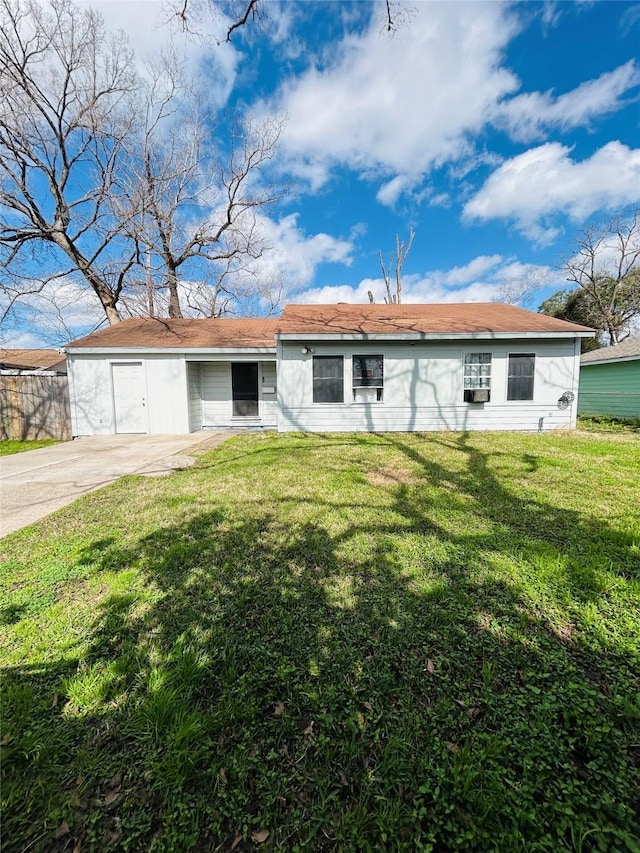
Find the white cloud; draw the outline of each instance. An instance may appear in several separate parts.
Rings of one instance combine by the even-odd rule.
[[[403,303],[414,303],[482,302],[500,300],[516,301],[513,297],[516,292],[525,296],[527,292],[541,288],[552,280],[552,272],[549,267],[532,264],[525,264],[513,258],[505,258],[499,255],[477,257],[465,265],[447,270],[437,270],[420,274],[404,275],[403,280]],[[378,303],[384,302],[385,287],[382,278],[365,278],[355,286],[345,285],[328,286],[308,289],[292,296],[292,301],[315,304],[345,302],[356,304],[369,302],[367,293],[371,292]]]
[[[430,207],[451,207],[451,198],[449,194],[445,192],[442,193],[439,193],[430,198],[429,203],[428,201]]]
[[[28,293],[20,297],[3,323],[2,338],[5,346],[28,346],[23,342],[31,340],[33,346],[59,346],[93,329],[106,322],[104,313],[97,297],[87,285],[76,282],[70,276],[49,281],[38,292]],[[5,311],[9,296],[8,292],[1,292],[0,297],[0,310]],[[25,280],[24,287],[29,287],[29,283]]]
[[[575,89],[554,98],[553,91],[524,93],[508,100],[498,108],[495,121],[506,128],[513,139],[520,141],[527,141],[544,136],[547,128],[556,128],[563,131],[587,124],[593,119],[618,110],[623,104],[623,96],[640,84],[640,67],[632,60],[610,72],[604,73],[597,79],[584,82]]]
[[[631,149],[616,140],[597,150],[589,159],[578,161],[570,159],[571,149],[558,143],[549,143],[527,151],[503,163],[488,179],[475,196],[468,201],[464,208],[464,217],[468,220],[513,219],[519,230],[540,243],[550,243],[557,235],[557,230],[548,224],[547,217],[561,212],[575,221],[581,221],[598,211],[615,210],[640,201],[640,149]]]
[[[32,349],[47,348],[50,343],[48,339],[40,334],[20,329],[3,330],[0,333],[0,344],[3,348],[10,349]]]
[[[307,286],[314,278],[318,266],[325,263],[335,263],[349,266],[352,261],[353,244],[352,239],[357,235],[357,231],[347,239],[337,238],[322,232],[308,236],[298,224],[298,214],[292,214],[275,221],[264,216],[258,217],[258,224],[261,240],[267,247],[262,256],[250,265],[251,271],[266,281],[283,279],[296,289]]]
[[[124,31],[134,52],[140,73],[145,74],[144,62],[148,59],[157,59],[162,52],[172,52],[185,63],[185,67],[190,76],[200,77],[205,76],[207,81],[207,95],[217,107],[223,106],[231,94],[235,81],[240,55],[232,44],[217,44],[219,37],[226,30],[225,19],[217,9],[216,16],[197,14],[197,20],[189,22],[198,31],[189,33],[184,30],[169,3],[164,0],[79,0],[79,6],[90,6],[101,13],[108,31]],[[193,2],[196,12],[203,12]]]
[[[544,31],[546,31],[557,25],[561,16],[561,11],[558,5],[558,3],[553,0],[546,0],[544,1],[541,13],[541,21]]]
[[[398,175],[389,181],[383,184],[378,191],[376,197],[379,203],[392,207],[405,190],[413,183],[412,179],[405,175]]]
[[[456,159],[470,149],[470,137],[482,129],[493,106],[503,97],[519,88],[516,76],[500,66],[503,52],[518,27],[515,17],[505,4],[463,4],[421,3],[409,23],[399,29],[393,39],[381,36],[379,22],[376,18],[362,35],[349,35],[335,47],[334,60],[324,71],[314,66],[301,76],[286,82],[273,102],[259,105],[258,112],[276,110],[289,116],[282,143],[290,164],[298,175],[311,168],[316,187],[333,164],[341,163],[363,171],[373,170],[389,176],[403,176],[380,190],[383,203],[393,203],[403,184],[407,185],[434,165]]]
[[[378,203],[392,207],[404,193],[421,193],[417,188],[427,173],[445,164],[471,171],[496,156],[490,153],[479,154],[476,146],[479,135],[489,124],[503,128],[517,141],[543,137],[550,130],[568,131],[624,107],[640,82],[640,67],[633,60],[559,95],[551,91],[518,93],[522,82],[504,65],[505,51],[521,27],[520,14],[509,4],[423,3],[419,4],[411,20],[389,39],[381,33],[379,20],[373,16],[368,26],[332,45],[333,55],[311,65],[302,75],[288,79],[271,99],[254,107],[258,116],[274,110],[289,117],[282,137],[282,166],[316,190],[328,180],[334,167],[345,166],[381,183],[377,196]],[[550,3],[542,10],[545,24],[551,26],[560,12],[556,4]]]

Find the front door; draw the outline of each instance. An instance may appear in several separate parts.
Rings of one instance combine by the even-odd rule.
[[[122,363],[120,364],[112,364],[112,371],[115,417],[116,433],[147,433],[147,415],[142,363]]]
[[[258,417],[258,363],[249,363],[239,362],[232,364],[232,385],[233,417]]]

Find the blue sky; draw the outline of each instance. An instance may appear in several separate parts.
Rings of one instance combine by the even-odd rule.
[[[221,109],[235,109],[258,119],[274,112],[288,117],[271,177],[287,189],[278,208],[270,211],[262,223],[272,250],[261,262],[260,274],[282,274],[290,301],[366,301],[368,289],[383,299],[378,250],[389,256],[398,233],[405,240],[412,226],[416,238],[404,268],[404,301],[484,301],[503,298],[523,279],[538,288],[525,304],[531,308],[564,283],[556,267],[571,250],[572,237],[592,219],[602,219],[640,205],[640,3],[415,3],[393,6],[399,28],[391,35],[384,30],[384,5],[365,2],[296,3],[264,1],[262,21],[241,31],[230,46],[215,43],[225,24],[220,18],[201,17],[202,38],[190,41],[161,22],[167,7],[154,0],[104,0],[90,3],[101,10],[109,27],[123,27],[139,55],[162,49],[170,38],[177,39],[193,67],[208,77],[210,94]],[[4,330],[6,346],[51,342],[51,335],[31,326]],[[92,309],[84,297],[75,301],[67,325],[79,331],[92,322]]]

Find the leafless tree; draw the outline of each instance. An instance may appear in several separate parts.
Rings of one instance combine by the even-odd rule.
[[[402,299],[402,270],[406,259],[411,249],[415,234],[414,230],[411,226],[410,230],[408,242],[401,241],[399,235],[396,235],[396,247],[395,252],[391,254],[388,265],[385,264],[382,251],[378,249],[378,255],[386,291],[385,300],[386,304],[400,304]],[[373,294],[369,292],[369,301],[374,302]]]
[[[527,307],[533,304],[537,293],[551,281],[551,269],[532,265],[525,268],[520,276],[506,280],[501,286],[498,292],[497,301]]]
[[[90,8],[79,8],[68,0],[55,0],[45,5],[33,0],[0,0],[0,247],[2,265],[9,277],[27,257],[32,257],[49,247],[48,263],[56,266],[55,278],[78,271],[97,296],[110,324],[119,321],[118,301],[137,255],[131,241],[122,239],[121,225],[111,216],[110,195],[114,187],[124,143],[132,130],[136,113],[131,100],[137,84],[130,51],[123,35],[107,36],[100,16]]]
[[[198,100],[184,83],[174,60],[169,59],[150,68],[151,83],[148,88],[144,125],[140,138],[134,137],[126,183],[116,201],[123,206],[120,215],[131,237],[144,251],[146,262],[145,288],[149,310],[153,310],[152,280],[157,291],[166,291],[166,311],[169,317],[182,317],[181,293],[193,301],[185,307],[195,310],[196,294],[201,296],[201,313],[210,316],[229,312],[236,296],[239,301],[248,280],[246,266],[266,249],[260,235],[257,212],[275,200],[275,193],[263,180],[262,169],[272,157],[281,131],[281,122],[274,118],[255,125],[236,125],[231,118],[229,134],[220,123],[217,128],[211,117],[198,113]]]
[[[603,227],[589,227],[579,235],[571,257],[565,261],[562,268],[568,281],[574,283],[587,294],[599,326],[608,336],[610,344],[616,344],[628,336],[630,324],[640,316],[640,211],[636,210],[628,217],[619,216]]]

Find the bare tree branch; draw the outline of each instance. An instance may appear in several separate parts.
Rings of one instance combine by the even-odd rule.
[[[228,43],[231,41],[231,37],[234,31],[245,25],[250,17],[255,18],[257,14],[257,7],[260,0],[249,0],[244,13],[241,17],[230,25],[227,31],[225,42]]]

